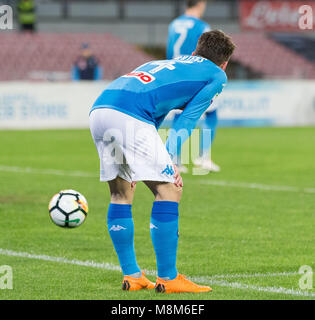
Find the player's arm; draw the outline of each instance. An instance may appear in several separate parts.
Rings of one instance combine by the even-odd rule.
[[[168,151],[172,158],[177,154],[177,150],[181,150],[181,145],[188,139],[196,125],[198,121],[202,115],[208,108],[210,103],[216,95],[221,93],[224,85],[227,81],[225,73],[222,73],[218,78],[206,86],[195,95],[192,99],[186,106],[184,110],[174,124],[166,143],[166,147]]]

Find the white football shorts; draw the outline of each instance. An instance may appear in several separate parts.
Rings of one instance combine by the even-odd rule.
[[[123,179],[129,182],[136,181],[147,181],[174,182],[174,167],[171,159],[154,125],[142,121],[116,110],[105,108],[100,108],[92,111],[90,115],[90,130],[100,158],[100,181],[110,181],[119,176]]]

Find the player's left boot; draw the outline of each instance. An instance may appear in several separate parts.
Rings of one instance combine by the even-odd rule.
[[[194,160],[194,165],[206,170],[208,170],[212,172],[220,172],[221,170],[220,166],[219,166],[212,161],[212,160],[204,158],[201,157]]]
[[[122,290],[129,291],[134,291],[144,289],[153,289],[155,288],[155,284],[145,277],[145,275],[142,271],[140,278],[135,278],[127,275],[125,276],[124,277],[122,285]]]
[[[187,279],[185,275],[178,274],[176,278],[172,280],[164,280],[160,278],[157,278],[155,287],[155,291],[158,293],[180,293],[184,292],[189,293],[196,293],[209,292],[213,290],[210,287],[206,286],[202,286],[195,283]]]

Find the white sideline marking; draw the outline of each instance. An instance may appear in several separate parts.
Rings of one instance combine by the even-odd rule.
[[[263,274],[261,273],[238,275],[216,275],[208,277],[190,277],[191,280],[206,284],[239,289],[250,290],[271,293],[276,293],[288,295],[311,297],[315,297],[315,293],[310,292],[279,287],[262,287],[254,285],[250,285],[237,282],[230,282],[223,280],[214,280],[220,278],[237,278],[264,277],[289,276],[299,274],[296,272],[283,272],[281,273],[267,273]],[[26,252],[18,252],[0,248],[0,255],[11,256],[45,261],[61,263],[95,268],[112,271],[122,271],[119,266],[109,263],[99,263],[92,261],[83,261],[75,259],[68,259],[61,257],[54,257],[46,255],[31,254]],[[156,276],[156,272],[152,270],[143,270],[149,275]]]
[[[40,169],[27,167],[23,168],[24,167],[8,166],[0,165],[0,171],[6,172],[23,173],[35,174],[52,175],[65,176],[80,177],[95,178],[99,176],[99,175],[88,172],[78,171],[56,170],[58,169]]]
[[[32,254],[25,252],[18,252],[10,250],[0,248],[0,255],[11,256],[31,259],[38,260],[46,261],[55,262],[74,265],[89,267],[98,268],[113,271],[121,271],[120,267],[110,263],[99,263],[92,261],[82,261],[75,259],[68,259],[61,257],[56,257],[45,255]]]
[[[207,279],[197,278],[192,278],[193,281],[198,281],[202,282],[206,284],[208,283],[211,285],[217,285],[217,286],[233,288],[237,289],[250,290],[262,292],[273,293],[288,295],[300,296],[309,297],[315,297],[315,293],[300,290],[290,289],[282,287],[264,287],[236,282],[230,282],[222,280],[218,281],[219,280],[213,280],[209,279],[207,283]]]
[[[306,193],[315,194],[315,188],[302,188],[290,186],[282,186],[268,185],[253,183],[234,182],[215,180],[199,180],[198,183],[208,185],[220,186],[225,187],[230,187],[251,189],[255,189],[259,190],[268,191],[285,192]],[[6,172],[21,173],[37,174],[48,175],[69,176],[74,177],[95,178],[100,176],[91,172],[77,171],[60,170],[54,169],[37,169],[37,168],[10,166],[0,165],[0,171]]]
[[[250,278],[269,277],[273,277],[290,276],[300,274],[297,272],[286,272],[272,273],[266,272],[268,273],[263,273],[245,274],[237,274],[219,275],[214,275],[209,277],[209,278],[214,279],[222,279],[229,278],[227,279],[238,278]]]
[[[200,180],[199,183],[201,184],[218,186],[227,187],[243,188],[250,189],[254,189],[266,191],[287,192],[294,192],[311,193],[315,193],[315,188],[303,188],[288,186],[283,186],[267,185],[254,183],[232,182],[216,180]]]

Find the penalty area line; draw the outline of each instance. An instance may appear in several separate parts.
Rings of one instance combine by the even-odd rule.
[[[189,277],[191,280],[205,284],[213,285],[221,287],[227,287],[237,289],[256,291],[270,293],[274,293],[288,295],[310,297],[315,297],[315,293],[310,292],[279,287],[264,287],[236,282],[229,282],[225,280],[218,280],[221,279],[246,278],[271,277],[276,277],[296,275],[299,273],[295,272],[282,272],[280,273],[261,273],[238,275],[233,274],[219,275],[215,275],[207,277],[199,276],[195,276]],[[7,256],[24,258],[36,260],[60,263],[88,267],[101,269],[109,271],[117,271],[121,272],[121,268],[115,264],[109,263],[102,263],[91,261],[83,261],[75,259],[69,259],[62,257],[55,257],[46,255],[21,252],[0,248],[0,255]],[[156,272],[152,270],[144,270],[148,276],[156,276]]]

